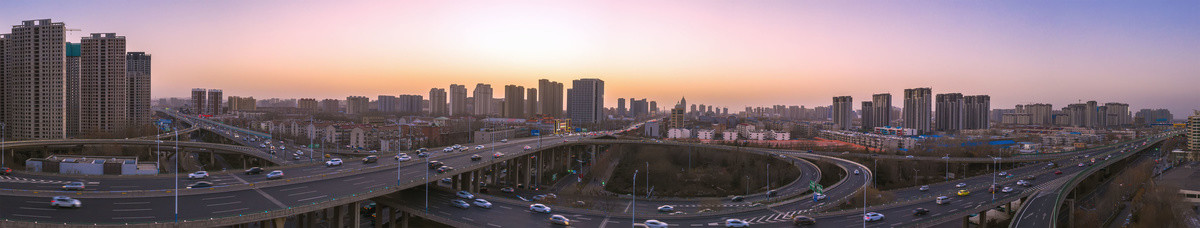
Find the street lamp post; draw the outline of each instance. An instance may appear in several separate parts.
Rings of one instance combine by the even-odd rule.
[[[766,164],[766,183],[767,195],[766,197],[768,201],[770,200],[771,182],[769,175],[770,171],[769,164]]]
[[[178,134],[174,134],[175,144],[175,165],[174,169],[175,173],[175,178],[174,205],[175,203],[174,212],[174,219],[177,224],[179,221],[178,215],[179,207],[179,178],[178,174],[180,157],[179,150],[179,145]]]
[[[633,180],[630,182],[633,183],[633,187],[631,193],[631,205],[632,203],[631,209],[632,207],[631,214],[631,224],[635,223],[636,219],[636,178],[638,171],[639,170],[635,170],[635,172],[633,176]]]

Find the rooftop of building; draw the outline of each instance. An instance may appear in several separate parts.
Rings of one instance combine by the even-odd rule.
[[[86,163],[99,164],[110,163],[133,164],[137,164],[138,162],[136,157],[128,156],[88,156],[66,155],[52,155],[45,158],[36,158],[34,159],[45,161],[54,161],[64,163]]]

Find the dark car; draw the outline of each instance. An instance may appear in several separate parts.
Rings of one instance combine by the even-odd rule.
[[[793,224],[796,225],[814,225],[815,223],[815,219],[805,216],[797,216],[792,219]]]
[[[740,202],[744,201],[744,197],[742,196],[734,196],[730,198],[731,202]]]
[[[479,161],[483,158],[481,156],[477,155],[473,155],[469,158],[473,161]]]
[[[925,215],[929,213],[929,210],[922,208],[917,208],[913,210],[913,215],[916,216],[920,216]]]
[[[1060,171],[1056,170],[1054,173],[1054,174],[1059,175],[1063,173],[1064,172]]]
[[[245,170],[244,174],[249,175],[261,174],[263,171],[264,170],[259,167],[252,167],[252,168]]]
[[[378,157],[375,155],[371,155],[366,157],[362,160],[364,164],[370,163],[374,163],[378,161]]]
[[[442,166],[436,169],[436,170],[438,174],[449,172],[454,170],[454,168],[449,166]]]
[[[12,175],[10,174],[14,171],[10,168],[6,167],[0,167],[0,175]]]
[[[444,164],[444,163],[437,161],[429,161],[428,166],[429,169],[436,169],[443,166]]]
[[[210,182],[204,181],[200,181],[198,182],[197,182],[187,186],[187,188],[191,189],[194,188],[204,188],[211,187],[214,185]]]

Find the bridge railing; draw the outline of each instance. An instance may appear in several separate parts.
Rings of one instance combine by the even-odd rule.
[[[1127,151],[1115,158],[1111,158],[1107,160],[1102,160],[1099,165],[1093,165],[1086,168],[1082,171],[1078,173],[1058,189],[1056,191],[1059,193],[1055,200],[1055,205],[1051,215],[1052,221],[1049,227],[1057,227],[1061,206],[1065,196],[1067,195],[1066,193],[1072,189],[1087,177],[1092,175],[1093,173],[1110,165],[1116,162],[1127,158],[1142,151],[1147,149],[1164,140],[1174,136],[1178,133],[1158,138],[1153,141],[1137,147],[1137,149]],[[1107,153],[1112,155],[1113,152]]]

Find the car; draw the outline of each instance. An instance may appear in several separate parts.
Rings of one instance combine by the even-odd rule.
[[[1006,176],[1009,174],[1006,172],[1001,172],[1000,171],[999,176]]]
[[[64,190],[84,190],[86,185],[82,182],[70,182],[60,187]]]
[[[199,188],[204,188],[211,187],[214,185],[210,182],[204,181],[198,181],[200,182],[196,182],[187,186],[188,189]]]
[[[196,171],[196,172],[188,174],[188,179],[203,179],[208,177],[209,176],[207,172],[205,171]]]
[[[343,161],[339,158],[334,158],[327,161],[326,162],[327,167],[335,166],[339,166],[342,165]]]
[[[663,222],[656,220],[647,220],[643,223],[646,227],[651,228],[666,228],[670,226],[668,223]]]
[[[921,208],[917,208],[913,210],[913,215],[916,216],[920,216],[925,215],[929,213],[929,210],[927,209]]]
[[[500,189],[502,192],[509,193],[514,193],[515,191],[515,189],[511,187],[505,187]]]
[[[469,158],[473,161],[479,161],[483,158],[481,156],[477,155],[473,155]]]
[[[486,147],[483,145],[479,145],[474,148],[476,149],[483,149]]]
[[[474,195],[466,191],[458,191],[457,193],[456,191],[456,196],[460,198],[467,199],[473,199],[474,197]]]
[[[450,153],[450,152],[454,152],[455,150],[455,149],[451,147],[447,147],[443,149],[443,152]]]
[[[864,220],[867,221],[878,221],[884,219],[885,216],[883,214],[876,212],[869,212],[864,215]]]
[[[49,204],[53,207],[78,208],[80,208],[82,205],[80,200],[65,196],[54,196]]]
[[[263,169],[259,167],[253,167],[244,171],[244,172],[246,175],[250,175],[261,174],[263,171]]]
[[[749,227],[749,223],[745,221],[738,219],[726,219],[725,222],[725,227]]]
[[[950,198],[946,196],[940,196],[936,198],[936,202],[938,205],[947,204],[950,202]]]
[[[284,177],[284,175],[282,171],[280,170],[274,170],[266,175],[266,178],[269,179],[279,179]]]
[[[428,152],[428,149],[426,148],[420,148],[415,151],[419,152]]]
[[[552,215],[549,219],[550,223],[558,225],[570,226],[570,222],[569,219],[564,216],[560,215]]]
[[[440,174],[443,173],[444,173],[455,170],[453,169],[455,168],[448,166],[441,166],[436,169],[436,172]]]
[[[968,196],[970,193],[970,191],[963,189],[962,189],[957,192],[957,195],[962,196]]]
[[[744,201],[744,197],[742,196],[732,196],[730,199],[731,202],[740,202]]]
[[[812,218],[807,216],[797,216],[793,217],[792,222],[795,225],[815,225],[815,219]]]
[[[465,209],[470,207],[470,205],[464,201],[463,200],[455,199],[456,200],[452,200],[451,203],[452,206]]]
[[[419,154],[418,152],[418,157],[423,157],[421,158],[428,157],[430,154],[428,152],[420,152]]]
[[[928,185],[922,185],[924,186],[920,186],[919,191],[928,191],[930,189]]]
[[[473,202],[474,205],[483,208],[488,208],[488,209],[492,208],[492,203],[488,202],[487,200],[481,199],[475,199]]]
[[[860,171],[856,169],[856,170],[853,171],[854,176],[855,175],[859,175],[860,173]]]
[[[1058,170],[1057,169],[1054,173],[1054,174],[1059,175],[1063,173],[1062,171]]]
[[[660,212],[670,212],[674,211],[674,207],[670,205],[663,205],[659,207],[656,209]]]
[[[814,193],[813,198],[814,196],[814,201],[818,201],[826,199],[827,197],[826,195],[819,193]]]
[[[1077,167],[1078,166],[1079,167],[1083,167],[1086,165],[1083,163],[1078,163]]]
[[[0,175],[12,175],[10,174],[14,171],[11,168],[7,167],[0,167]]]
[[[905,158],[909,158],[910,159],[915,157],[912,155],[906,155]]]
[[[968,185],[965,183],[959,183],[955,185],[955,187],[960,188],[966,187]]]
[[[434,160],[428,162],[428,168],[431,169],[436,169],[441,167],[444,166],[444,163]]]
[[[496,152],[492,154],[493,158],[499,158],[504,156],[504,154],[500,152]]]
[[[501,142],[503,143],[507,143],[508,141],[508,139],[502,139]]]
[[[449,184],[453,182],[454,181],[450,178],[444,178],[440,180],[443,183]]]
[[[530,205],[530,211],[544,213],[551,213],[551,208],[545,205],[541,204],[534,204]]]
[[[532,147],[527,145],[523,147],[524,148],[522,149],[527,151],[532,149]]]
[[[365,164],[370,163],[374,163],[378,162],[378,156],[374,155],[369,155],[371,156],[364,157],[361,161]]]
[[[532,200],[537,201],[541,201],[546,198],[545,195],[536,195],[532,197]]]
[[[768,196],[774,197],[778,195],[778,192],[775,190],[769,190],[767,193]]]
[[[1021,186],[1030,186],[1031,184],[1031,183],[1025,180],[1018,180],[1016,184],[1016,185]]]
[[[400,161],[408,161],[412,159],[409,155],[405,154],[402,154],[395,156],[395,160]]]
[[[1001,190],[1001,192],[1006,193],[1010,193],[1015,190],[1011,187],[1003,187]]]

